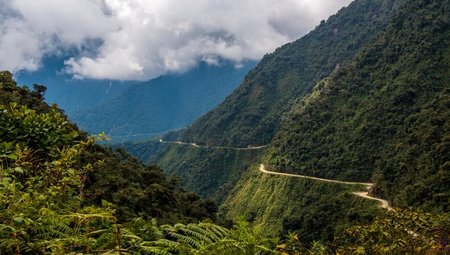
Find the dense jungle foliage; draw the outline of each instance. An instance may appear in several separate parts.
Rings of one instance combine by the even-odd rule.
[[[261,145],[269,143],[275,134],[282,119],[282,114],[289,109],[293,101],[309,92],[316,82],[326,77],[337,67],[347,64],[361,48],[374,39],[386,25],[402,0],[358,0],[323,22],[307,35],[292,43],[282,46],[273,53],[265,56],[255,69],[249,72],[241,86],[236,90],[219,106],[198,120],[190,127],[185,130],[179,140],[192,141],[201,144],[207,144],[243,147],[250,145]]]
[[[360,53],[351,64],[336,71],[328,78],[320,82],[309,96],[304,98],[294,107],[274,140],[273,145],[268,154],[267,161],[279,171],[287,171],[331,178],[340,178],[354,180],[373,180],[376,184],[374,194],[390,199],[396,206],[413,207],[446,212],[450,210],[450,71],[450,1],[410,1],[407,5],[397,14],[384,33],[378,37],[376,41]]]
[[[175,179],[167,179],[160,168],[144,165],[121,150],[114,151],[92,143],[81,151],[79,157],[74,163],[77,168],[87,167],[91,169],[83,177],[83,195],[85,203],[101,204],[102,199],[117,205],[116,216],[120,219],[126,219],[130,217],[139,216],[146,218],[158,217],[161,222],[169,222],[174,223],[180,221],[190,222],[206,218],[213,218],[215,207],[211,201],[200,199],[197,195],[182,190]],[[2,117],[0,136],[4,151],[13,151],[18,145],[29,151],[32,162],[47,162],[53,158],[48,156],[57,153],[66,146],[73,146],[78,143],[85,143],[89,141],[88,136],[68,120],[56,106],[49,107],[42,101],[45,87],[36,84],[33,92],[26,88],[17,87],[10,73],[2,72],[0,78],[1,85],[0,90],[0,105],[3,105],[5,111]],[[154,208],[154,204],[158,204],[158,209]],[[197,206],[191,206],[191,202]]]

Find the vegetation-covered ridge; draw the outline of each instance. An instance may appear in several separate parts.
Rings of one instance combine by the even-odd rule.
[[[93,234],[92,240],[89,233],[103,227],[108,228],[137,217],[147,220],[157,218],[160,223],[193,222],[208,218],[213,219],[216,208],[212,202],[201,199],[194,193],[183,191],[175,181],[167,179],[159,168],[145,166],[122,151],[112,151],[95,144],[93,139],[77,129],[56,106],[50,107],[43,102],[44,87],[38,86],[32,91],[27,88],[18,87],[9,72],[0,72],[0,228],[0,251],[9,253],[40,253],[37,251],[64,253],[60,248],[73,242],[78,244],[71,247],[75,250],[95,244],[90,243],[101,234]]]
[[[170,198],[177,195],[162,181],[161,171],[150,171],[139,166],[134,159],[122,152],[111,153],[94,144],[94,139],[86,137],[67,121],[66,117],[56,109],[40,104],[33,110],[33,101],[42,99],[42,93],[16,87],[10,73],[0,71],[0,95],[10,94],[0,105],[0,254],[163,254],[167,255],[196,254],[214,255],[251,254],[296,254],[300,251],[322,254],[326,252],[333,252],[333,248],[316,243],[307,249],[302,246],[297,236],[292,234],[282,241],[268,238],[243,220],[228,229],[207,222],[186,224],[180,223],[158,226],[154,217],[168,221],[167,217],[184,208],[192,211],[183,213],[176,219],[186,221],[186,216],[193,217],[192,213],[198,210],[200,200],[185,198],[189,203],[188,208]],[[447,248],[440,244],[447,228],[442,219],[427,215],[417,214],[426,221],[420,225],[411,225],[416,232],[428,236],[424,240],[416,238],[414,245],[405,248],[412,251],[419,250],[434,251]],[[353,246],[375,248],[360,237],[357,229],[340,239],[339,250],[353,250]],[[413,214],[409,213],[405,217],[391,220],[395,224],[386,230],[382,225],[376,225],[370,229],[374,235],[399,230]],[[103,192],[104,199],[98,203],[89,196],[96,195],[101,197]],[[137,186],[132,178],[136,178],[150,190]],[[430,228],[440,226],[444,231],[431,233]],[[399,241],[409,237],[404,232]],[[98,171],[104,171],[102,175],[94,175]],[[383,240],[375,240],[383,247]],[[140,211],[135,206],[145,206]],[[405,247],[395,249],[402,251]],[[12,103],[9,99],[18,100]]]
[[[400,209],[392,210],[380,210],[377,204],[369,200],[352,195],[352,192],[359,190],[361,186],[319,181],[307,178],[297,178],[297,176],[271,175],[257,171],[256,166],[247,173],[223,204],[220,213],[220,218],[234,218],[238,215],[244,215],[252,224],[257,231],[271,235],[288,234],[297,233],[302,243],[314,246],[318,244],[316,240],[329,244],[309,253],[302,250],[302,246],[297,243],[297,248],[300,253],[291,252],[286,254],[440,254],[446,254],[450,249],[447,245],[449,230],[448,220],[450,220],[448,213],[444,213],[434,217],[440,218],[439,226],[430,228],[429,235],[440,234],[440,243],[436,249],[431,248],[433,242],[425,241],[424,236],[419,237],[415,231],[418,224],[426,228],[427,222],[424,218],[432,215],[419,212],[407,212]],[[419,243],[417,239],[421,239],[427,243],[426,247]],[[352,239],[344,248],[340,245]]]
[[[369,191],[371,191],[374,183],[342,181],[331,179],[327,179],[310,176],[295,174],[291,174],[287,173],[270,171],[266,169],[264,164],[260,164],[259,171],[263,173],[271,175],[284,176],[298,178],[313,180],[321,182],[332,183],[347,185],[356,185],[364,187],[368,191],[364,192],[353,192],[352,194],[363,198],[377,201],[381,203],[381,207],[388,210],[395,210],[388,204],[390,203],[386,200],[374,197],[369,194]]]
[[[201,144],[211,144],[229,146],[244,147],[250,145],[254,146],[268,144],[272,139],[282,119],[283,113],[288,110],[293,101],[309,92],[316,82],[328,76],[336,67],[347,64],[361,48],[374,39],[385,26],[401,1],[391,0],[357,0],[349,6],[319,25],[315,30],[295,42],[282,46],[273,53],[266,55],[254,70],[249,72],[241,86],[237,89],[219,106],[198,120],[182,133],[182,138],[177,140],[189,141]]]
[[[450,84],[449,80],[450,60],[450,1],[410,1],[394,18],[386,30],[350,64],[337,70],[328,78],[318,83],[313,92],[294,107],[276,137],[266,159],[269,164],[291,172],[328,178],[340,178],[354,180],[373,180],[376,185],[374,189],[375,193],[392,201],[394,205],[404,207],[412,206],[429,210],[446,211],[450,210],[450,148]]]
[[[136,159],[128,155],[122,150],[113,151],[95,144],[89,144],[80,154],[73,166],[81,169],[87,167],[92,169],[85,173],[83,183],[84,187],[83,196],[85,203],[91,203],[100,204],[103,199],[113,203],[117,206],[116,215],[120,220],[139,215],[146,218],[158,217],[161,222],[193,221],[204,218],[212,218],[215,210],[214,205],[209,201],[203,200],[193,193],[183,191],[174,179],[167,179],[159,168],[151,166],[145,166]],[[30,158],[26,159],[36,162],[51,160],[53,155],[58,153],[66,147],[79,143],[89,141],[88,136],[68,120],[56,106],[49,107],[43,102],[44,86],[37,86],[32,92],[27,88],[18,87],[9,72],[1,72],[0,79],[0,103],[4,110],[2,118],[0,134],[1,142],[8,148],[22,147],[30,151]],[[32,164],[29,167],[41,167]],[[197,206],[192,207],[191,202]],[[158,204],[158,209],[153,205]]]
[[[316,82],[330,74],[338,64],[342,66],[349,62],[357,52],[376,38],[390,20],[394,12],[403,1],[365,0],[358,0],[321,24],[312,32],[303,38],[281,47],[273,53],[266,56],[257,67],[248,74],[243,84],[217,108],[206,115],[186,130],[185,135],[180,137],[180,132],[173,132],[161,138],[165,141],[181,141],[210,146],[237,147],[258,146],[269,144],[283,116],[283,112],[289,109],[291,103],[308,92]],[[212,196],[220,204],[244,173],[252,164],[259,161],[263,150],[256,152],[245,151],[219,150],[208,148],[181,147],[176,145],[163,144],[153,141],[153,142],[125,145],[127,150],[147,163],[155,164],[163,168],[168,174],[183,176],[182,181],[186,188],[207,196]]]

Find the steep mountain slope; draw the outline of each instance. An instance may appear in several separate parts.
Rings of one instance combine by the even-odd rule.
[[[23,185],[18,186],[29,188],[44,177],[37,178],[36,175],[47,175],[52,182],[48,182],[44,186],[50,187],[64,184],[68,186],[78,182],[75,189],[80,192],[78,198],[85,205],[100,205],[108,202],[114,204],[114,214],[120,221],[126,221],[133,217],[149,218],[158,218],[160,223],[193,222],[207,218],[214,218],[216,207],[211,201],[202,199],[194,193],[184,191],[175,180],[167,178],[159,167],[145,166],[139,161],[122,150],[113,151],[109,148],[105,148],[90,141],[85,132],[81,131],[66,118],[57,107],[49,107],[44,101],[42,86],[32,90],[17,86],[10,72],[0,71],[0,169],[2,181],[8,167],[22,167],[18,176],[13,180],[23,181]],[[73,174],[77,177],[71,181],[67,175]],[[54,195],[66,189],[52,191]],[[55,204],[45,203],[45,205],[54,208]],[[6,210],[8,206],[2,206],[2,211]],[[80,175],[75,175],[76,168]],[[65,157],[58,154],[67,153]],[[37,200],[32,195],[31,200]],[[27,199],[21,199],[25,204]],[[69,158],[70,164],[65,161]],[[25,206],[24,210],[30,210]],[[34,214],[39,215],[36,210]]]
[[[212,198],[216,203],[220,203],[225,200],[236,183],[240,179],[242,174],[256,161],[264,154],[265,148],[250,150],[240,150],[233,148],[201,147],[195,147],[191,145],[181,144],[160,143],[159,141],[151,141],[143,143],[126,143],[118,145],[134,156],[139,158],[148,165],[156,165],[165,170],[165,174],[179,176],[181,184],[188,190],[194,191],[204,197]]]
[[[264,174],[258,171],[258,167],[255,163],[243,176],[241,180],[222,205],[218,218],[233,219],[242,215],[252,222],[256,228],[265,233],[272,235],[286,234],[288,230],[298,233],[303,242],[307,243],[314,240],[331,241],[344,227],[357,223],[366,223],[371,221],[380,210],[377,203],[352,195],[351,192],[361,190],[359,186],[320,182],[312,180],[270,175]]]
[[[320,82],[309,96],[300,101],[292,110],[273,142],[273,146],[268,153],[267,161],[274,169],[323,177],[356,180],[368,180],[372,177],[377,185],[374,192],[392,201],[395,206],[411,206],[448,212],[450,208],[450,136],[450,1],[412,1],[398,13],[386,30],[378,39],[367,48],[348,66],[335,71],[330,77]]]
[[[369,0],[358,0],[316,28],[313,32],[293,43],[284,46],[264,58],[258,66],[248,74],[242,85],[217,108],[198,120],[192,127],[187,129],[184,137],[178,137],[179,133],[166,135],[163,140],[183,140],[188,141],[192,139],[197,143],[243,147],[250,145],[258,145],[269,142],[275,132],[284,112],[296,98],[305,94],[315,82],[327,75],[335,69],[337,64],[344,65],[362,48],[379,34],[383,28],[389,21],[401,1]],[[200,193],[205,194],[200,188],[206,186],[214,192],[214,188],[219,194],[213,193],[214,197],[221,198],[225,197],[229,190],[218,189],[219,186],[233,187],[238,177],[246,170],[240,166],[248,166],[258,161],[263,152],[255,153],[253,158],[243,155],[237,157],[248,160],[239,164],[239,169],[235,168],[237,164],[223,164],[224,160],[219,157],[217,151],[203,151],[200,161],[196,147],[180,149],[177,145],[162,147],[157,143],[150,142],[144,145],[127,145],[126,148],[133,154],[143,159],[152,159],[146,163],[162,165],[169,174],[198,176],[200,178],[184,179],[185,185]],[[201,178],[201,176],[221,176],[222,184],[210,178]],[[226,153],[226,158],[235,157],[235,153],[242,154],[239,150],[232,155]],[[141,149],[146,146],[150,149]],[[149,156],[150,153],[158,156]]]
[[[342,10],[336,15],[329,18],[327,22],[323,22],[313,31],[304,37],[292,43],[282,46],[273,53],[265,56],[255,69],[250,72],[240,87],[235,91],[218,107],[201,118],[183,133],[182,140],[188,140],[204,144],[217,144],[244,147],[251,144],[256,145],[266,144],[270,142],[278,127],[284,112],[289,109],[290,103],[298,97],[306,94],[314,85],[318,81],[329,75],[336,67],[347,64],[358,51],[368,43],[372,41],[389,20],[399,1],[385,0],[358,0]]]
[[[326,178],[369,181],[371,176],[375,185],[372,194],[387,198],[394,207],[410,207],[448,213],[450,198],[449,143],[450,125],[450,40],[450,1],[411,0],[401,7],[384,32],[349,64],[336,70],[327,78],[319,82],[312,93],[295,103],[282,125],[263,160],[274,172],[282,171]],[[349,197],[345,186],[312,180],[290,178],[283,176],[270,176],[257,171],[256,163],[241,179],[222,205],[222,218],[232,218],[239,214],[250,217],[259,228],[268,233],[290,230],[297,230],[305,238],[325,238],[318,229],[329,228],[328,232],[339,232],[341,226],[352,220],[365,220],[372,215],[361,204],[370,201]]]
[[[254,66],[254,62],[249,61],[239,68],[235,68],[234,64],[225,62],[220,66],[213,66],[202,63],[195,69],[183,74],[171,74],[143,83],[132,85],[123,93],[94,107],[79,111],[71,116],[73,120],[83,128],[92,133],[106,132],[116,141],[132,139],[133,137],[142,138],[148,137],[153,134],[184,127],[209,110],[214,107],[236,88],[250,68]]]

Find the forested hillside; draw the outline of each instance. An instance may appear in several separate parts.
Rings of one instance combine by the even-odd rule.
[[[321,254],[336,252],[350,252],[356,249],[365,251],[402,253],[407,252],[433,253],[446,250],[445,237],[448,233],[449,218],[408,211],[384,215],[369,225],[352,227],[339,236],[335,245],[327,246],[317,242],[304,245],[305,239],[300,240],[297,234],[291,233],[283,239],[274,239],[252,227],[247,221],[239,220],[229,229],[207,222],[185,224],[181,223],[213,216],[214,208],[212,204],[198,198],[195,194],[179,191],[175,182],[166,180],[160,169],[152,167],[145,167],[122,151],[113,152],[94,144],[94,139],[79,130],[55,107],[48,107],[42,100],[45,87],[35,86],[34,90],[17,87],[10,72],[0,72],[0,207],[0,254],[163,254],[167,255],[186,254],[224,255],[245,254],[296,254],[300,253]],[[392,235],[396,237],[390,240],[398,245],[386,247],[386,239],[377,237],[381,234]],[[159,225],[158,221],[176,223],[173,225]],[[363,235],[372,237],[368,241],[359,235],[363,228]],[[414,236],[405,230],[405,226],[414,230]],[[322,234],[329,236],[329,228],[324,228]],[[401,245],[410,240],[412,245]]]
[[[217,157],[220,153],[177,144],[150,147],[147,158],[158,164],[165,164],[167,173],[198,177],[183,181],[188,188],[201,191],[199,187],[214,191],[213,187],[234,187],[221,205],[220,214],[230,219],[244,214],[262,231],[274,234],[292,229],[301,232],[306,238],[326,240],[329,236],[321,232],[324,227],[335,234],[345,225],[370,220],[377,212],[366,210],[368,201],[349,195],[346,188],[324,183],[302,180],[287,180],[283,177],[269,176],[255,172],[260,161],[266,163],[269,169],[276,172],[289,172],[331,179],[357,180],[374,183],[371,194],[388,200],[396,208],[421,208],[428,211],[449,212],[448,142],[449,126],[448,96],[449,90],[449,3],[429,1],[355,1],[352,5],[341,11],[304,38],[281,48],[264,59],[247,77],[243,84],[220,106],[199,120],[181,136],[177,133],[167,134],[164,139],[176,141],[181,139],[207,145],[229,145],[237,147],[263,144],[247,137],[264,137],[268,133],[258,131],[257,121],[244,132],[238,124],[226,124],[225,119],[231,123],[240,115],[230,108],[225,112],[225,104],[240,110],[249,122],[259,118],[251,119],[264,100],[248,101],[249,109],[243,104],[231,105],[232,98],[244,99],[250,91],[249,78],[265,75],[259,82],[275,80],[282,71],[275,71],[276,66],[290,67],[282,56],[283,50],[291,50],[312,38],[319,31],[330,29],[329,37],[334,39],[335,20],[353,20],[352,26],[346,26],[353,41],[358,32],[365,31],[365,19],[351,19],[365,12],[355,12],[371,5],[386,14],[376,34],[369,40],[344,61],[330,69],[328,74],[318,75],[314,88],[304,95],[293,94],[292,100],[283,101],[290,109],[286,113],[276,115],[282,122],[276,135],[264,157],[260,157],[264,150],[250,158],[240,157],[248,162],[239,166],[251,166],[237,172],[234,164],[228,163],[227,156]],[[330,214],[322,213],[321,204],[334,208]],[[263,70],[264,66],[273,68],[275,76],[270,76]],[[279,93],[272,92],[265,96],[271,99],[277,98]],[[303,57],[291,52],[290,56],[302,62]],[[297,80],[283,84],[295,87],[300,84]],[[241,174],[239,179],[223,178],[227,174],[234,177],[237,173]],[[202,176],[220,176],[220,181]],[[321,57],[330,53],[321,48]],[[231,125],[236,132],[230,135]],[[308,71],[315,67],[305,65]],[[329,225],[328,219],[336,219]],[[271,66],[269,59],[276,63]],[[358,26],[357,20],[364,23]]]
[[[152,142],[153,147],[126,145],[136,154],[146,154],[142,158],[168,168],[165,172],[181,176],[168,179],[159,167],[145,165],[121,149],[114,150],[95,143],[108,138],[104,135],[90,136],[68,120],[61,109],[44,103],[45,86],[36,85],[33,89],[18,87],[10,72],[0,71],[0,254],[138,254],[179,255],[198,254],[211,255],[260,254],[300,255],[349,254],[409,254],[438,255],[450,253],[450,159],[450,0],[435,1],[425,0],[357,0],[305,37],[270,54],[249,74],[241,87],[216,110],[207,115],[184,134],[174,132]],[[218,215],[214,203],[182,188],[179,181],[186,187],[221,202]],[[232,115],[222,112],[233,99],[245,103],[228,109]],[[206,133],[189,134],[202,126]],[[312,56],[323,59],[317,62],[308,60]],[[261,129],[263,125],[274,128],[266,132]],[[342,179],[365,182],[341,182]],[[219,124],[229,120],[231,126]]]
[[[163,140],[175,140],[192,141],[201,144],[242,147],[269,143],[284,115],[296,98],[304,95],[314,86],[315,82],[330,74],[338,65],[342,66],[349,62],[359,50],[376,38],[389,21],[401,1],[369,0],[358,0],[342,10],[304,37],[280,48],[273,53],[266,56],[246,77],[243,83],[221,105],[198,120],[189,128],[184,131],[166,135]],[[143,159],[152,159],[148,163],[165,166],[164,168],[169,174],[199,176],[199,178],[184,179],[183,183],[194,191],[204,194],[204,190],[198,188],[206,186],[213,190],[223,186],[232,187],[246,169],[242,167],[258,162],[263,150],[251,157],[239,151],[218,152],[217,150],[206,150],[199,153],[196,148],[180,148],[176,145],[168,147],[162,147],[157,143],[150,142],[143,145],[126,145],[127,150]],[[201,176],[221,176],[222,183],[217,183],[214,178],[201,178]],[[235,165],[229,158],[241,158],[246,161]],[[186,135],[180,137],[180,132]],[[216,157],[222,153],[223,157]],[[201,155],[200,161],[197,155]]]
[[[95,144],[94,140],[78,129],[55,107],[50,107],[43,102],[44,86],[35,86],[34,90],[18,87],[9,72],[0,72],[0,221],[0,252],[8,254],[15,249],[17,254],[32,252],[35,249],[45,251],[56,251],[67,243],[73,242],[83,246],[84,241],[76,238],[87,238],[88,232],[84,224],[92,224],[92,230],[99,226],[111,227],[110,223],[125,222],[137,217],[146,220],[156,218],[161,223],[194,222],[204,219],[214,219],[216,208],[212,202],[201,199],[194,193],[183,191],[175,180],[167,179],[160,168],[146,166],[122,151],[113,151]],[[74,234],[72,229],[74,223],[83,229]],[[77,223],[77,218],[84,221]]]
[[[395,17],[382,35],[358,55],[352,63],[335,71],[331,76],[317,84],[313,92],[294,106],[273,142],[273,146],[268,154],[267,160],[276,170],[293,172],[316,176],[354,180],[372,180],[377,184],[373,192],[392,201],[394,205],[404,207],[413,206],[429,210],[448,211],[450,207],[450,106],[450,1],[411,1]]]
[[[101,204],[103,199],[117,205],[116,216],[121,219],[139,216],[147,218],[158,217],[161,222],[194,221],[198,219],[214,217],[215,207],[213,203],[202,199],[190,192],[185,192],[181,190],[176,180],[167,179],[160,168],[145,166],[136,159],[121,150],[114,151],[95,144],[89,144],[80,154],[73,167],[81,168],[88,167],[83,184],[84,189],[83,194],[86,203]],[[34,90],[18,87],[9,72],[0,72],[0,104],[5,109],[2,118],[2,127],[0,131],[3,153],[14,153],[14,146],[22,146],[34,156],[29,159],[46,162],[53,158],[53,154],[69,146],[74,146],[79,143],[88,143],[89,139],[86,133],[80,130],[73,124],[55,107],[49,107],[43,101],[44,86],[37,86]],[[191,203],[196,204],[197,208],[192,207]],[[153,207],[158,203],[158,208]]]
[[[385,26],[401,1],[385,0],[358,0],[348,6],[316,27],[311,33],[292,43],[282,46],[273,53],[266,55],[254,70],[248,74],[240,87],[236,90],[219,106],[198,120],[189,128],[183,132],[182,139],[204,144],[223,145],[243,147],[250,145],[261,145],[269,143],[275,134],[282,119],[283,113],[288,110],[293,101],[309,92],[316,82],[326,77],[336,68],[347,64],[361,48],[374,39]]]

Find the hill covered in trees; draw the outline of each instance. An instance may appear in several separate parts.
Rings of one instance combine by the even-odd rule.
[[[357,0],[304,37],[266,56],[256,68],[249,73],[242,85],[219,106],[182,132],[168,134],[162,139],[211,145],[210,150],[193,146],[151,144],[125,147],[133,153],[165,167],[168,173],[199,177],[182,180],[186,188],[201,192],[205,186],[214,193],[214,187],[234,187],[224,190],[216,188],[214,196],[221,205],[220,215],[232,218],[244,214],[258,228],[266,233],[282,233],[290,229],[306,234],[309,239],[327,239],[326,233],[335,236],[345,224],[369,221],[379,212],[370,211],[366,201],[348,195],[348,189],[302,180],[286,180],[281,177],[269,177],[257,172],[259,163],[266,163],[272,171],[296,173],[332,179],[355,180],[375,183],[371,194],[389,200],[395,207],[406,208],[412,207],[445,214],[449,209],[448,153],[449,115],[448,106],[449,78],[449,1],[371,1]],[[220,154],[215,146],[241,147],[263,144],[270,145],[249,158],[242,157],[237,165],[227,156],[216,157]],[[322,204],[328,204],[331,211],[321,208]],[[336,219],[332,224],[328,225],[330,219]],[[142,156],[145,151],[152,154]]]
[[[166,179],[160,170],[154,167],[146,167],[122,151],[111,151],[95,144],[94,139],[77,129],[55,106],[49,107],[42,101],[45,87],[35,86],[34,90],[17,87],[9,72],[0,72],[0,202],[0,253],[5,254],[164,254],[168,255],[185,254],[225,255],[240,254],[297,254],[301,253],[320,254],[357,251],[402,253],[407,252],[439,252],[447,249],[443,241],[448,232],[448,217],[441,217],[408,211],[384,215],[369,225],[350,228],[338,238],[334,246],[326,246],[317,242],[304,246],[297,235],[293,233],[282,239],[271,238],[253,228],[247,221],[239,220],[228,229],[209,222],[185,224],[180,222],[196,221],[213,216],[214,209],[212,204],[200,199],[194,194],[180,191],[175,182]],[[388,244],[382,235],[394,235],[394,245]],[[405,226],[414,230],[414,235],[404,230]],[[157,221],[175,223],[161,225]],[[366,236],[372,237],[368,242]]]
[[[326,22],[324,21],[311,32],[297,41],[282,46],[272,53],[266,55],[254,69],[249,72],[241,86],[232,93],[222,104],[199,119],[190,127],[182,133],[182,139],[202,144],[223,145],[242,147],[249,145],[261,145],[270,143],[282,119],[283,113],[289,109],[294,100],[307,94],[318,81],[328,76],[336,67],[345,65],[350,62],[356,53],[375,38],[385,26],[401,1],[356,1],[329,18]]]
[[[121,150],[115,151],[95,144],[93,139],[69,122],[59,109],[54,106],[50,107],[43,102],[44,86],[35,86],[34,90],[18,87],[9,72],[0,72],[0,223],[0,250],[7,253],[26,254],[46,253],[51,251],[64,253],[61,246],[78,243],[72,249],[82,249],[89,241],[88,234],[99,226],[110,227],[112,223],[126,222],[138,217],[143,220],[158,219],[159,223],[196,222],[203,219],[215,219],[216,206],[210,201],[202,199],[194,193],[183,191],[176,180],[166,178],[161,169],[144,165]]]
[[[312,32],[296,41],[281,47],[264,58],[246,77],[243,83],[219,106],[198,120],[185,130],[164,135],[163,140],[177,140],[190,141],[201,144],[237,147],[246,147],[250,145],[261,145],[270,143],[286,113],[297,99],[307,95],[318,81],[328,76],[339,66],[344,66],[352,60],[356,54],[375,39],[387,25],[397,9],[403,1],[367,0],[360,0],[354,2],[318,26]],[[209,187],[218,203],[230,193],[230,188],[224,189],[218,187],[233,187],[250,165],[258,162],[264,150],[253,153],[250,158],[248,152],[230,150],[226,151],[217,151],[216,149],[204,150],[200,154],[193,148],[185,148],[161,146],[157,141],[148,143],[124,145],[130,153],[143,159],[148,163],[162,166],[169,174],[199,176],[200,178],[185,179],[181,180],[186,187],[199,193],[206,195],[201,187]],[[210,176],[213,178],[201,178],[201,176]],[[222,183],[216,183],[217,178]]]
[[[392,201],[395,205],[405,207],[412,206],[430,210],[446,211],[450,210],[450,172],[448,167],[450,163],[450,81],[449,77],[450,63],[450,10],[448,1],[431,2],[423,1],[413,1],[399,11],[384,32],[368,47],[358,54],[352,63],[335,71],[331,76],[318,83],[313,92],[294,106],[279,131],[268,154],[267,161],[276,169],[322,177],[355,180],[372,180],[377,184],[373,192]]]

